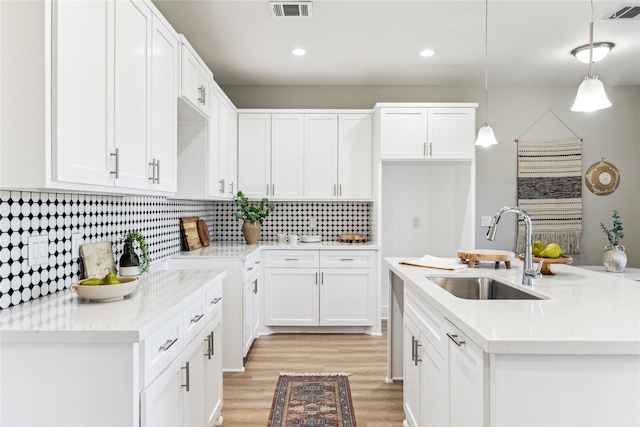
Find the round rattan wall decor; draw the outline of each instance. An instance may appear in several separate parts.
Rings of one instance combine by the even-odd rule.
[[[596,195],[607,195],[613,193],[618,187],[620,179],[620,174],[616,167],[603,159],[602,161],[592,164],[588,169],[585,175],[585,182],[589,190]]]

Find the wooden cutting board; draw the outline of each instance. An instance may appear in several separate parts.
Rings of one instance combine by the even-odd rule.
[[[97,277],[101,278],[110,273],[116,273],[115,262],[111,242],[97,242],[99,243],[84,244],[79,247],[79,254],[83,261],[84,269],[84,278]]]
[[[476,261],[495,262],[495,268],[499,268],[500,262],[504,262],[507,269],[511,269],[511,261],[514,257],[513,252],[508,251],[485,249],[474,249],[470,250],[458,250],[458,256],[460,259],[468,262],[469,268],[474,268]]]
[[[203,219],[199,219],[197,223],[197,227],[200,239],[203,246],[208,247],[210,244],[210,236],[208,228],[205,221]]]
[[[181,226],[185,248],[189,251],[203,247],[202,245],[198,231],[198,227],[197,225],[199,218],[197,217],[187,217],[185,218],[181,218]]]

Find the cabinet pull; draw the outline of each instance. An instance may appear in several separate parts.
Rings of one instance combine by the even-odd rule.
[[[342,194],[342,186],[343,185],[339,184],[339,195],[341,198]]]
[[[203,87],[202,85],[198,87],[199,96],[198,97],[198,101],[202,104],[204,104],[203,97],[203,92],[204,94]]]
[[[299,259],[293,258],[286,258],[283,260],[288,261],[299,261]]]
[[[210,334],[211,338],[210,344],[211,346],[210,350],[211,354],[211,355],[215,355],[215,338],[213,330]]]
[[[159,351],[165,351],[169,350],[170,347],[177,342],[178,338],[176,338],[172,340],[171,339],[167,340],[161,347],[160,345]]]
[[[432,158],[432,143],[429,143],[429,158]]]
[[[318,272],[316,272],[315,275],[315,283],[317,287],[318,284]]]
[[[230,194],[233,195],[234,193],[234,182],[231,182],[230,187]]]
[[[221,193],[224,193],[225,181],[226,180],[222,179],[219,182],[219,190],[217,190]]]
[[[155,173],[155,182],[159,184],[160,166],[160,161],[158,160],[156,160]]]
[[[255,263],[256,265],[261,263],[261,261],[260,260],[256,260]]]
[[[202,89],[202,101],[203,105],[206,105],[206,88],[203,84]]]
[[[267,196],[271,195],[269,193],[269,184],[266,184],[266,194]]]
[[[427,151],[426,147],[427,145],[426,141],[423,145],[423,157],[426,158],[427,156]]]
[[[115,150],[115,153],[111,153],[110,155],[111,157],[115,157],[115,170],[114,170],[110,172],[113,176],[114,174],[117,180],[119,177],[119,150],[117,147]]]
[[[211,335],[207,335],[206,339],[204,340],[207,344],[206,351],[204,355],[210,360],[211,358]]]
[[[325,284],[324,283],[324,272],[321,272],[321,285]]]
[[[451,334],[447,333],[447,336],[459,347],[461,347],[464,343],[465,345],[465,341],[459,340],[457,334]]]
[[[255,280],[254,283],[253,293],[256,294],[257,294],[257,280]]]
[[[200,314],[195,316],[191,319],[191,323],[196,323],[201,320],[201,319],[204,315],[205,314]]]
[[[155,163],[155,159],[152,159],[152,162],[147,165],[151,167],[151,176],[147,179],[152,182],[150,183],[155,183],[156,179],[155,180],[156,174]]]
[[[180,368],[185,370],[185,375],[186,383],[181,385],[183,387],[185,387],[187,392],[191,391],[190,390],[190,385],[189,372],[190,374],[189,362],[185,362],[185,367],[182,367]]]
[[[341,258],[340,261],[354,261],[354,258]]]
[[[216,305],[222,298],[220,297],[215,298],[212,302],[211,300],[211,305]]]
[[[416,349],[415,354],[415,362],[414,360],[415,366],[419,365],[417,364],[423,360],[419,358],[419,347],[421,347],[421,345],[417,339],[416,342],[416,346],[415,344]]]
[[[416,355],[416,349],[415,345],[416,343],[415,336],[412,336],[412,353],[411,360],[414,361],[415,361]]]
[[[248,267],[247,271],[250,272],[256,267],[253,266],[249,268]]]

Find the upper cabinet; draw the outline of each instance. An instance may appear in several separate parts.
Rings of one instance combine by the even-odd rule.
[[[239,188],[250,198],[269,197],[288,200],[302,199],[311,200],[370,199],[372,192],[372,122],[370,113],[326,112],[319,111],[306,113],[302,109],[290,112],[266,113],[240,112],[238,130],[238,176]]]
[[[178,64],[177,35],[149,2],[126,0],[119,1],[65,2],[3,2],[1,15],[3,33],[28,42],[19,49],[1,49],[2,103],[16,106],[10,111],[2,110],[2,161],[0,185],[7,188],[60,189],[125,193],[168,194],[176,191],[176,111]],[[22,99],[38,100],[34,103],[23,103]],[[5,91],[8,86],[23,89]]]
[[[380,155],[381,160],[420,160],[424,159],[445,160],[472,160],[475,156],[474,140],[475,136],[475,110],[476,104],[448,104],[441,106],[437,104],[377,104],[376,109],[378,124]]]
[[[183,36],[181,36],[181,76],[180,93],[183,99],[187,100],[190,104],[208,117],[211,117],[213,101],[211,97],[211,93],[213,80],[213,75],[196,54]]]

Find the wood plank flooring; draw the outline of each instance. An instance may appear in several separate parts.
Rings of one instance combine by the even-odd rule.
[[[317,334],[279,334],[260,337],[253,345],[244,373],[224,373],[224,405],[222,411],[223,427],[266,427],[279,372],[351,372],[349,379],[357,427],[401,427],[404,416],[402,405],[402,382],[388,384],[384,381],[386,374],[386,329],[383,323],[383,337],[378,337],[356,334],[339,335]]]

